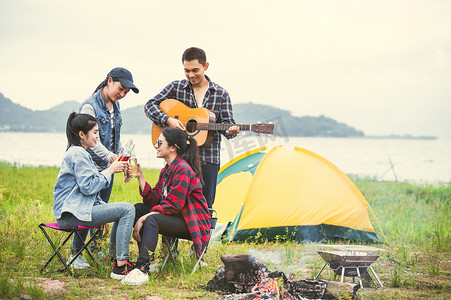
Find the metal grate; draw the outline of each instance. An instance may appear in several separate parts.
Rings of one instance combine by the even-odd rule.
[[[385,250],[369,246],[349,245],[326,245],[328,246],[321,246],[335,249],[331,251],[318,251],[318,254],[324,259],[325,263],[320,271],[315,278],[316,280],[327,265],[328,265],[334,273],[341,276],[341,282],[344,282],[344,277],[358,277],[361,289],[363,289],[362,278],[366,280],[372,280],[368,270],[372,272],[382,289],[383,286],[371,265],[374,262],[381,256],[377,254],[369,253],[367,252],[380,252]]]

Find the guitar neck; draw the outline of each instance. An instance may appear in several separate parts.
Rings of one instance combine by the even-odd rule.
[[[199,130],[216,130],[223,131],[228,130],[230,127],[234,126],[238,126],[241,132],[242,131],[250,131],[251,129],[251,125],[245,124],[233,124],[215,123],[197,123],[196,129]]]

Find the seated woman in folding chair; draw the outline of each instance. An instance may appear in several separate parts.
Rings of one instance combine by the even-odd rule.
[[[133,270],[121,281],[125,284],[138,285],[148,282],[147,272],[154,272],[158,270],[154,256],[159,234],[169,237],[174,237],[192,240],[195,252],[199,255],[208,242],[210,226],[210,216],[207,203],[202,191],[202,176],[198,148],[195,139],[187,135],[183,130],[172,127],[166,127],[161,133],[156,143],[157,157],[165,159],[166,163],[165,167],[161,170],[157,184],[153,188],[147,183],[139,165],[138,177],[140,192],[144,202],[135,204],[136,214],[136,223],[133,230],[133,238],[138,241],[139,248],[139,257]]]
[[[99,192],[110,184],[112,174],[122,172],[127,169],[128,164],[117,159],[104,171],[99,172],[86,148],[95,146],[99,137],[97,120],[92,115],[71,113],[67,121],[66,132],[68,143],[68,147],[65,153],[53,192],[54,198],[53,212],[58,226],[63,229],[68,229],[79,226],[96,226],[114,222],[110,237],[110,254],[116,253],[116,262],[110,277],[119,280],[123,279],[127,273],[133,269],[133,265],[129,263],[129,246],[135,215],[134,205],[125,202],[113,203],[106,203],[101,200]]]

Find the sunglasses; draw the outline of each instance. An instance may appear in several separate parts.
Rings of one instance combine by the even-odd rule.
[[[157,139],[155,144],[155,148],[158,148],[162,145],[163,141],[159,139]],[[176,146],[179,150],[181,148],[176,144],[175,143],[175,148]]]
[[[158,148],[162,145],[163,141],[159,139],[157,139],[155,145],[156,148]]]

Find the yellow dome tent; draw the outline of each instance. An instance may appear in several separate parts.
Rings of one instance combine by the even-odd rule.
[[[324,158],[310,151],[296,147],[278,146],[268,151],[265,147],[243,154],[222,167],[218,175],[218,183],[215,201],[213,206],[219,213],[218,223],[229,223],[223,234],[223,241],[244,241],[271,240],[278,238],[315,241],[341,239],[370,242],[378,242],[378,238],[370,221],[368,213],[368,203],[355,185],[341,170]]]

